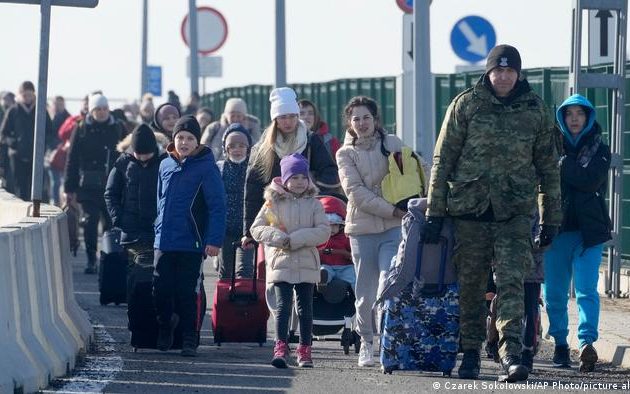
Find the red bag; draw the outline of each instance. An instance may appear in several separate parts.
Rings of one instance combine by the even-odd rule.
[[[69,142],[61,142],[53,151],[50,157],[50,162],[49,164],[52,169],[59,171],[64,171],[67,159],[69,147]]]
[[[224,342],[252,342],[262,344],[266,342],[267,324],[269,313],[265,297],[265,281],[257,278],[257,269],[253,270],[254,274],[252,279],[235,279],[236,252],[232,262],[232,279],[220,279],[217,284],[214,296],[212,314],[212,326],[214,337],[214,342],[219,345]],[[242,246],[238,242],[234,244],[235,251]]]

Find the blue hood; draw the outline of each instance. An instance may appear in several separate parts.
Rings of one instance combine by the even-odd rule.
[[[594,124],[596,119],[595,109],[588,99],[583,96],[578,94],[574,94],[566,99],[558,108],[556,112],[556,119],[560,127],[563,134],[566,138],[574,146],[576,146],[582,137],[592,130]],[[566,126],[564,118],[564,110],[570,105],[579,105],[583,107],[587,110],[587,123],[583,130],[575,138],[571,133]]]

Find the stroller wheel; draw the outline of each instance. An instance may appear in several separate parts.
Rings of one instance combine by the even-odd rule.
[[[359,335],[355,332],[351,333],[353,334],[355,353],[358,354],[360,350],[361,343],[361,339]]]
[[[295,331],[292,330],[289,332],[288,343],[298,343],[299,341],[299,336],[295,335]]]
[[[341,339],[340,338],[341,345],[343,348],[344,354],[348,355],[350,346],[354,343],[354,339],[352,333],[352,332],[349,328],[345,328],[342,332]]]

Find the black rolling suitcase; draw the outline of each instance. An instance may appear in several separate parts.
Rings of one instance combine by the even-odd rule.
[[[112,229],[104,232],[102,244],[103,248],[100,254],[100,263],[98,271],[99,277],[99,288],[100,296],[99,300],[101,305],[106,305],[112,303],[118,305],[127,302],[126,288],[127,286],[127,269],[128,261],[126,252],[120,244],[120,239],[121,233],[119,229]]]
[[[153,265],[145,266],[134,264],[129,270],[127,291],[129,296],[128,299],[128,328],[131,333],[131,338],[130,343],[134,350],[141,349],[156,349],[158,333],[158,326],[156,310],[153,301],[152,289]],[[196,295],[196,302],[197,308],[196,312],[197,332],[200,332],[206,309],[206,296],[203,284],[203,274],[202,276],[199,291]],[[175,330],[173,346],[170,349],[181,349],[182,343],[182,332],[179,326]],[[175,304],[175,314],[179,309]]]

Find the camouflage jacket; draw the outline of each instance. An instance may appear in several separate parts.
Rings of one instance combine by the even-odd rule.
[[[530,215],[535,208],[537,194],[539,209],[542,218],[541,223],[559,226],[561,221],[560,198],[560,178],[554,128],[552,121],[543,101],[531,89],[526,80],[518,82],[513,95],[506,103],[499,101],[485,84],[482,77],[476,85],[457,96],[447,110],[435,148],[428,197],[428,216],[479,216],[485,213],[491,205],[495,221],[504,221],[516,215]]]

